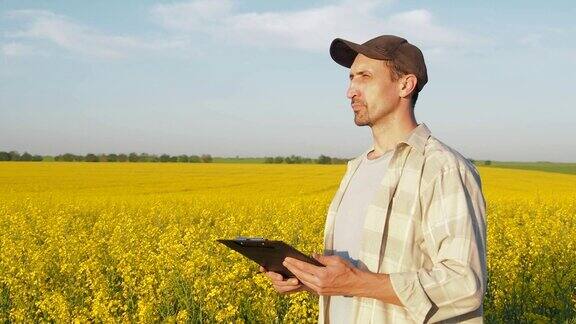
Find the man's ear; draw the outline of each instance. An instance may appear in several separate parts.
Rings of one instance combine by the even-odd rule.
[[[417,82],[417,79],[415,75],[411,74],[406,74],[408,75],[403,76],[400,81],[400,97],[407,98],[410,94],[411,93],[416,91]]]

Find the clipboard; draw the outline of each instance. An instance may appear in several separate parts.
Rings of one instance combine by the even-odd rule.
[[[269,271],[280,273],[285,278],[290,278],[295,277],[282,263],[286,257],[290,257],[318,266],[324,267],[325,266],[313,258],[308,256],[282,241],[275,241],[262,238],[239,237],[231,240],[225,239],[218,239],[217,241],[238,252],[244,256],[252,260]]]

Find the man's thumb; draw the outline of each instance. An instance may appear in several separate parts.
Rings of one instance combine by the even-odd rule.
[[[317,261],[326,266],[327,265],[333,264],[335,260],[330,256],[325,256],[320,254],[314,253],[313,256]]]

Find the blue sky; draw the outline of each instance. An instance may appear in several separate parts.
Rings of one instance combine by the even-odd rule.
[[[73,153],[134,152],[227,156],[320,155],[354,157],[371,143],[370,129],[355,126],[346,93],[348,71],[331,60],[327,50],[332,39],[339,36],[359,43],[381,34],[398,34],[423,49],[430,78],[416,105],[416,119],[427,124],[435,136],[470,158],[517,161],[576,161],[576,91],[572,88],[576,83],[576,7],[573,2],[479,1],[243,1],[221,0],[199,1],[0,1],[0,150],[15,150],[43,154]]]

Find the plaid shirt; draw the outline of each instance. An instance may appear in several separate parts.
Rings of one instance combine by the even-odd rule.
[[[364,224],[359,257],[359,268],[376,273],[388,273],[394,290],[404,306],[388,304],[372,298],[353,297],[353,323],[414,323],[446,321],[451,322],[483,322],[482,302],[486,287],[486,232],[485,203],[481,189],[480,176],[474,165],[461,155],[432,136],[426,125],[420,124],[405,140],[397,144],[387,172],[374,198],[368,208]],[[347,170],[329,208],[325,227],[324,244],[326,256],[333,254],[333,240],[335,216],[345,191],[361,160],[361,156],[348,162]],[[328,323],[329,296],[320,296],[319,323]]]

